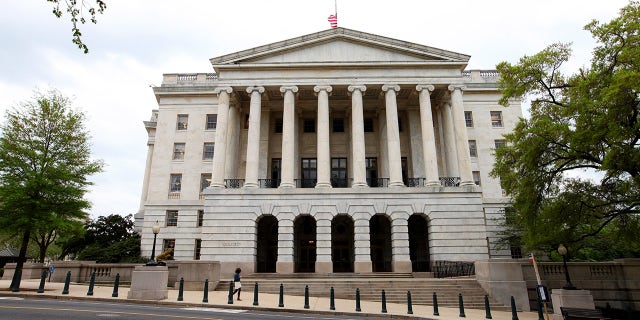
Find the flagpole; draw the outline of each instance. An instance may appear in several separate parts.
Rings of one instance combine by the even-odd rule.
[[[337,18],[337,0],[334,0],[334,7],[335,15]]]

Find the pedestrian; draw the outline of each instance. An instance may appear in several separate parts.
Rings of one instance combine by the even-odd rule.
[[[241,281],[240,276],[241,270],[242,269],[238,268],[235,270],[234,277],[234,289],[233,294],[238,293],[237,296],[237,300],[240,301],[241,301],[240,297],[241,289]]]

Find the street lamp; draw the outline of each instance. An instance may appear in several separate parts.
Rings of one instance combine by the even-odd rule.
[[[160,230],[160,227],[157,220],[156,222],[152,227],[152,231],[154,235],[153,245],[152,250],[151,258],[149,262],[145,265],[150,266],[155,266],[159,264],[155,261],[155,251],[157,236]]]
[[[558,252],[563,258],[563,262],[566,280],[566,284],[563,287],[563,289],[568,290],[575,290],[577,289],[571,282],[568,270],[567,263],[567,259],[568,251],[566,247],[562,244],[560,244],[558,248]]]

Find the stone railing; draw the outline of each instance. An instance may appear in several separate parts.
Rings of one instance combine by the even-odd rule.
[[[496,70],[466,70],[461,73],[463,78],[466,82],[483,83],[488,82],[495,83],[499,79],[500,73]]]
[[[170,74],[164,74],[162,85],[178,85],[187,84],[191,85],[194,84],[202,84],[204,85],[211,84],[216,81],[218,78],[217,74],[213,73],[174,73]]]

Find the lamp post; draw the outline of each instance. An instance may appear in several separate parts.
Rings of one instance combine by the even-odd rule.
[[[577,289],[571,282],[568,270],[567,263],[567,259],[568,251],[566,247],[562,244],[560,244],[558,248],[558,253],[562,256],[566,280],[566,284],[564,285],[562,289],[569,290],[575,290]]]
[[[157,236],[160,230],[160,227],[157,220],[156,222],[152,227],[152,231],[154,235],[153,245],[152,250],[151,258],[149,262],[145,265],[150,266],[155,266],[159,264],[155,261],[155,251]]]

